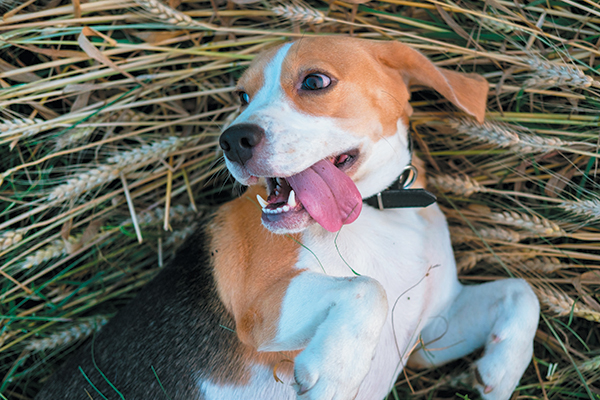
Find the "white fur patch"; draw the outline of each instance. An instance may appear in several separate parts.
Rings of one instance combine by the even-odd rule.
[[[244,399],[261,400],[271,400],[275,399],[288,400],[292,400],[296,398],[293,388],[288,384],[275,382],[272,371],[269,367],[256,365],[252,369],[250,382],[246,385],[241,385],[229,384],[221,385],[213,383],[205,379],[199,383],[200,391],[203,395],[203,400],[240,400]]]

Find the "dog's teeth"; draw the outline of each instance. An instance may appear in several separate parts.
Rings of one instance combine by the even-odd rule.
[[[260,195],[261,194],[257,194],[257,200],[260,205],[263,209],[268,206],[268,205],[267,201],[263,199]]]
[[[282,207],[283,212],[287,212],[290,211],[290,206],[288,205],[286,205]]]
[[[278,186],[281,186],[282,183],[281,178],[277,177],[279,178],[276,178],[276,183],[277,181]]]
[[[295,194],[294,190],[291,190],[289,194],[288,200],[287,203],[289,204],[290,208],[292,208],[296,207],[297,203],[296,204]]]
[[[280,193],[278,189],[276,188],[274,192],[276,195],[279,195]]]

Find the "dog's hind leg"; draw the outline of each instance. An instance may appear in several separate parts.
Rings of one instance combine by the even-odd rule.
[[[494,400],[509,399],[531,359],[533,352],[533,341],[539,318],[539,303],[532,289],[523,279],[507,279],[479,285],[464,286],[457,298],[441,316],[433,317],[422,333],[422,339],[425,346],[413,354],[409,361],[409,365],[420,367],[437,366],[462,357],[481,347],[485,347],[483,356],[473,364],[473,383],[485,400]]]

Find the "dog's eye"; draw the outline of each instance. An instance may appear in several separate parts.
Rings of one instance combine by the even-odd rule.
[[[250,100],[250,99],[249,95],[245,92],[238,92],[238,93],[242,106],[245,106],[249,104]]]
[[[306,76],[303,81],[301,88],[304,90],[316,90],[323,89],[327,87],[331,84],[331,79],[325,75],[317,73],[313,73]]]

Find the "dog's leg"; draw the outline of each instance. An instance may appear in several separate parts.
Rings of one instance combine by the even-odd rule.
[[[439,365],[464,356],[485,345],[483,356],[473,365],[474,385],[486,400],[509,399],[523,373],[531,360],[533,352],[533,341],[539,318],[539,303],[533,291],[525,281],[520,279],[507,279],[484,284],[464,287],[454,302],[444,314],[434,318],[422,332],[424,347],[410,357],[409,365],[423,367]]]
[[[284,295],[276,333],[272,338],[257,344],[258,349],[264,351],[278,351],[304,349],[295,359],[294,373],[296,381],[296,388],[299,399],[340,400],[349,400],[354,398],[361,383],[369,370],[384,322],[387,316],[388,307],[385,291],[377,281],[367,277],[337,278],[311,272],[304,272],[292,279]],[[266,336],[258,332],[253,332],[254,338]]]

